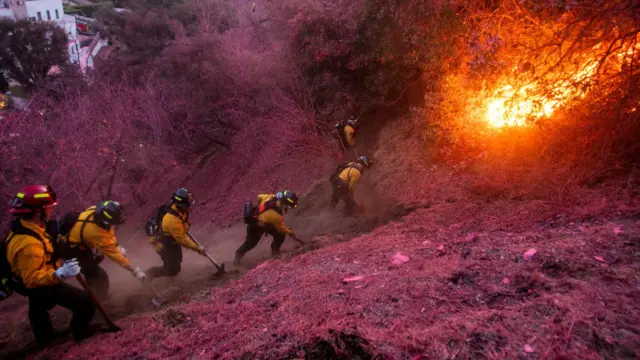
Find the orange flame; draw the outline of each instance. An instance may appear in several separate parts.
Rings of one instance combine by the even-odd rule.
[[[492,127],[499,128],[511,126],[525,126],[529,124],[529,120],[536,120],[549,117],[559,108],[566,105],[575,100],[585,97],[589,89],[587,85],[596,75],[599,65],[597,53],[603,51],[603,44],[599,44],[593,47],[593,57],[584,61],[573,75],[556,81],[551,87],[542,87],[538,81],[520,86],[511,85],[516,82],[508,79],[504,80],[484,103],[486,121]],[[609,58],[614,62],[610,65],[620,68],[631,60],[640,52],[640,34],[633,45],[621,49]]]
[[[500,128],[507,126],[526,126],[529,120],[535,120],[549,117],[559,108],[575,99],[584,97],[588,90],[584,87],[580,87],[575,85],[587,83],[595,74],[598,63],[594,61],[590,61],[568,79],[559,80],[551,87],[551,91],[543,91],[538,83],[533,83],[517,87],[508,84],[502,85],[485,101],[486,119],[490,126]]]

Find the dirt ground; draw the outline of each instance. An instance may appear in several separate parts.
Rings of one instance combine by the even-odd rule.
[[[331,188],[327,181],[318,181],[303,197],[301,208],[290,211],[286,216],[288,225],[295,229],[299,236],[308,243],[303,247],[288,238],[282,249],[287,257],[346,240],[357,234],[366,232],[408,213],[404,208],[391,206],[389,201],[375,195],[370,184],[365,179],[357,193],[358,199],[365,208],[365,213],[357,216],[344,216],[342,202],[334,210],[328,207]],[[153,285],[161,294],[168,306],[175,306],[206,297],[209,288],[223,286],[233,279],[237,279],[253,267],[269,259],[271,238],[265,236],[256,247],[244,257],[239,267],[231,265],[236,249],[243,243],[246,232],[246,225],[240,223],[223,229],[195,226],[192,233],[219,264],[225,264],[226,276],[216,276],[217,270],[207,259],[185,249],[182,272],[174,278],[162,278],[154,280]],[[154,296],[150,289],[142,286],[126,271],[105,259],[101,266],[109,273],[111,285],[110,298],[102,302],[110,316],[116,321],[132,315],[151,314],[158,312],[150,301]],[[5,358],[22,358],[36,350],[27,320],[27,301],[18,295],[0,304],[0,312],[16,311],[11,320],[11,331],[0,338],[0,354]],[[134,265],[144,270],[161,264],[160,258],[147,243],[148,239],[137,229],[126,228],[118,231],[119,237]],[[52,318],[58,329],[65,329],[69,316],[65,310],[56,308],[52,313]],[[101,321],[100,315],[96,315],[96,324]],[[323,235],[342,234],[332,238]],[[73,285],[80,287],[77,282],[72,281]]]
[[[0,330],[0,356],[4,359],[32,358],[37,359],[367,359],[638,359],[640,345],[640,197],[624,184],[604,184],[600,187],[564,190],[562,202],[535,196],[513,196],[509,192],[478,191],[478,178],[424,161],[424,142],[412,121],[394,121],[381,133],[373,156],[378,165],[365,175],[356,197],[365,205],[364,215],[344,216],[341,204],[336,210],[327,209],[330,193],[326,179],[321,179],[302,195],[300,208],[286,215],[287,222],[308,244],[302,247],[287,239],[282,258],[269,260],[270,238],[263,238],[257,248],[247,254],[237,270],[229,265],[235,251],[244,240],[245,226],[237,223],[220,229],[220,221],[197,221],[216,217],[212,207],[205,207],[194,219],[194,234],[218,261],[226,263],[229,274],[220,280],[206,259],[186,250],[181,274],[173,279],[159,279],[153,283],[169,303],[157,310],[150,303],[151,295],[130,274],[104,261],[113,283],[113,297],[104,305],[124,331],[96,336],[78,345],[70,341],[38,353],[33,347],[25,300],[17,296],[0,304],[4,325]],[[130,252],[132,261],[143,269],[161,263],[138,228],[119,229],[119,238]],[[230,193],[237,205],[252,195],[238,192],[236,178],[226,181],[217,193]],[[70,314],[57,308],[51,313],[57,328],[64,329]],[[224,223],[241,215],[241,208],[234,205],[221,212]],[[281,178],[274,178],[269,189],[288,187]],[[247,181],[261,182],[259,177],[249,176]]]
[[[267,260],[270,242],[263,239],[257,249],[248,254],[241,268],[222,280],[211,279],[214,269],[196,254],[186,254],[184,271],[174,280],[158,280],[158,288],[171,302],[158,311],[148,304],[149,298],[130,275],[118,269],[108,269],[122,294],[106,304],[125,331],[114,334],[102,334],[77,345],[70,342],[44,352],[31,352],[28,357],[42,359],[157,359],[161,358],[224,359],[523,359],[636,359],[640,351],[639,306],[640,207],[638,203],[603,200],[561,211],[543,203],[518,201],[447,201],[418,209],[364,235],[327,236],[340,225],[322,220],[315,237],[301,229],[311,229],[316,223],[305,216],[305,207],[287,217],[311,244],[301,249],[287,239],[285,256],[277,260]],[[206,229],[196,233],[215,257],[227,263],[243,239],[244,226],[236,225],[206,236]],[[1,307],[14,306],[13,322],[2,331],[3,358],[21,358],[27,354],[10,346],[12,340],[30,338],[24,304],[3,303]],[[350,222],[354,220],[327,212],[316,217]],[[147,267],[158,260],[147,255],[137,261]],[[58,325],[67,319],[64,311],[54,312]],[[537,254],[525,260],[524,253],[533,248]]]

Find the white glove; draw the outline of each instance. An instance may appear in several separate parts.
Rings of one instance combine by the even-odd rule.
[[[132,272],[136,279],[140,281],[145,281],[147,278],[146,274],[142,271],[141,271],[139,267],[136,267],[133,272]]]
[[[118,246],[118,250],[120,251],[123,256],[126,256],[127,252],[126,252],[125,248],[124,248],[120,246]]]
[[[76,258],[75,258],[65,261],[63,265],[55,271],[55,275],[59,278],[63,280],[68,278],[73,277],[79,274],[81,269]]]

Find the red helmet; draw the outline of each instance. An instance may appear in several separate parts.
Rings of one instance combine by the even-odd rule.
[[[9,212],[13,214],[24,214],[35,213],[40,210],[58,205],[56,194],[50,185],[30,185],[26,187],[14,197],[10,204],[11,208]]]

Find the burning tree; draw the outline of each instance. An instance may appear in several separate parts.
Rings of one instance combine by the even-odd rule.
[[[449,72],[442,83],[443,99],[432,109],[438,114],[431,123],[445,141],[443,155],[458,162],[491,159],[494,173],[539,173],[541,185],[550,181],[549,171],[553,168],[578,182],[601,181],[602,175],[628,166],[637,147],[640,126],[636,109],[640,99],[640,93],[637,89],[640,29],[637,19],[640,14],[640,7],[633,1],[617,0],[604,3],[597,1],[564,2],[552,1],[485,1],[471,2],[458,9],[458,14],[466,19],[465,34],[458,44],[463,60],[456,71]],[[515,168],[509,170],[504,167],[508,163]],[[543,171],[540,161],[546,162]]]

